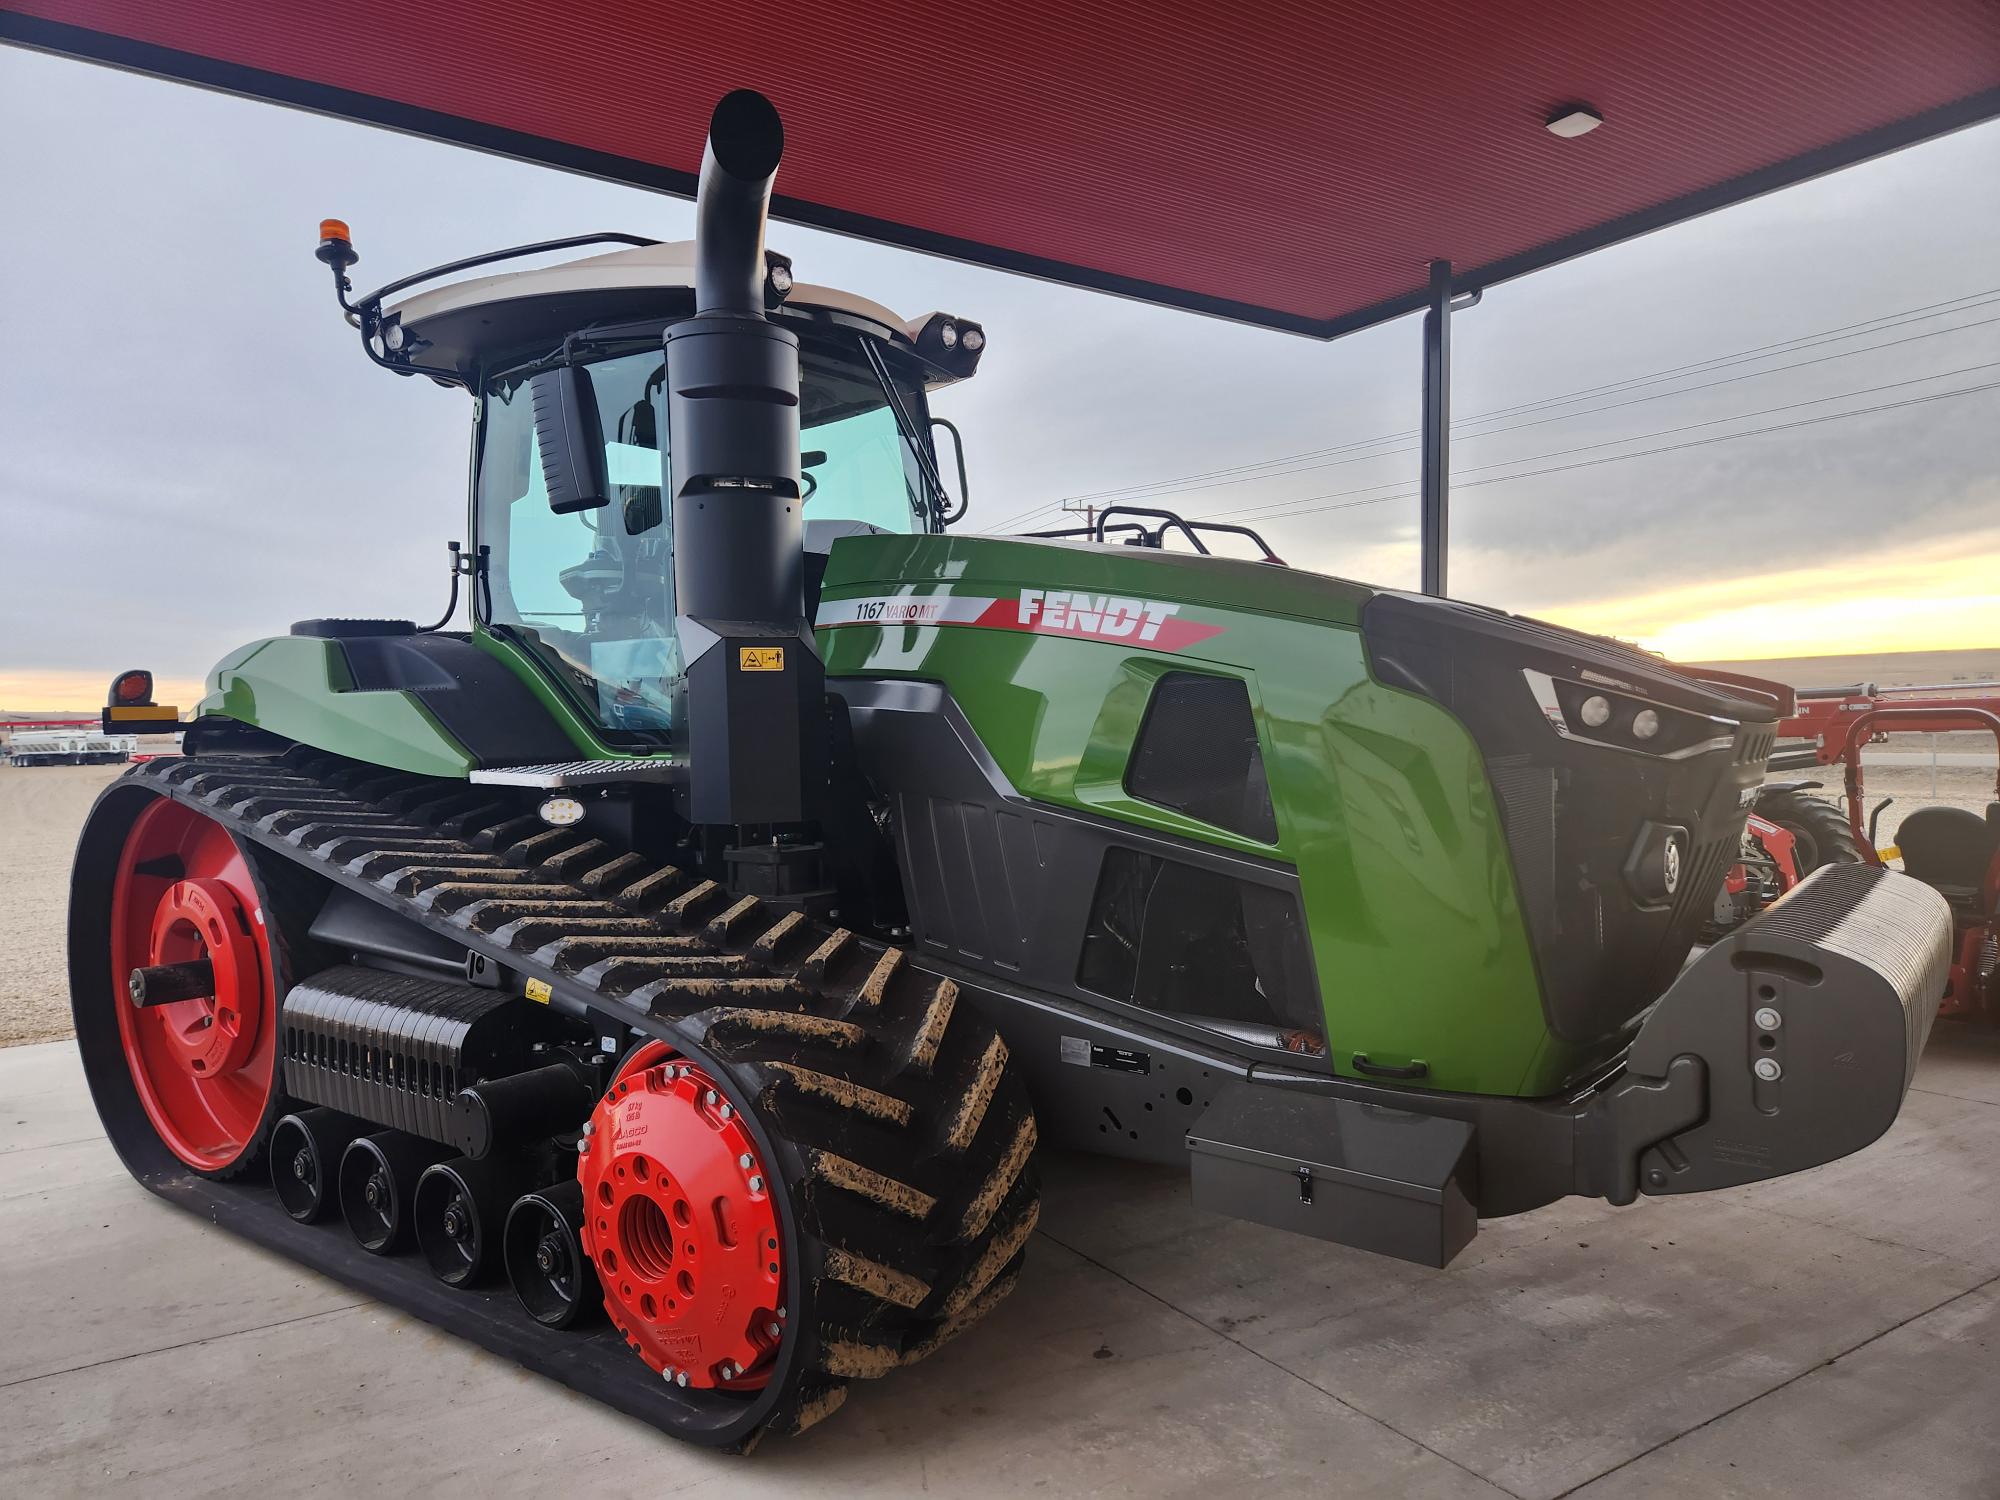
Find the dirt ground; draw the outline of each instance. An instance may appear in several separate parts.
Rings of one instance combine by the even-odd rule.
[[[0,766],[0,955],[0,1046],[60,1038],[71,1034],[64,970],[67,891],[74,846],[86,814],[97,794],[126,768],[113,765],[20,768]]]

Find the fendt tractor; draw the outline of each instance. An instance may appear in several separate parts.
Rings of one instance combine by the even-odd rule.
[[[916,1362],[991,1313],[1014,1285],[1037,1221],[1039,1143],[1187,1166],[1201,1207],[1441,1269],[1489,1218],[1580,1195],[1616,1202],[1754,1183],[1855,1152],[1892,1124],[1941,998],[1952,918],[1935,890],[1872,864],[1830,865],[1690,961],[1765,772],[1778,698],[1605,640],[1452,600],[1387,591],[1208,548],[1217,537],[1178,517],[1099,518],[1087,537],[961,535],[966,472],[928,393],[973,374],[988,338],[979,322],[937,314],[909,324],[869,299],[802,284],[763,241],[783,128],[761,95],[732,93],[714,111],[690,245],[599,235],[481,255],[356,296],[346,226],[321,227],[338,301],[377,365],[465,389],[476,407],[470,524],[445,622],[310,619],[225,657],[190,719],[155,703],[147,672],[117,678],[105,721],[123,733],[184,728],[185,757],[139,765],[102,794],[80,839],[70,920],[74,1020],[96,1105],[132,1173],[166,1199],[695,1442],[734,1448],[825,1416],[854,1382]],[[511,256],[589,248],[587,257],[468,277]],[[449,630],[463,578],[471,628]]]

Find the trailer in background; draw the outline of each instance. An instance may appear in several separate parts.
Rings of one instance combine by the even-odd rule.
[[[133,735],[108,735],[95,728],[83,727],[68,729],[41,729],[16,731],[10,736],[6,749],[7,763],[16,766],[122,764],[130,760],[138,749],[138,738]]]

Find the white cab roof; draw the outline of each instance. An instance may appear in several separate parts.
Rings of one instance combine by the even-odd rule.
[[[439,315],[490,304],[555,295],[617,290],[690,288],[694,282],[694,242],[682,241],[625,249],[542,267],[473,278],[422,291],[385,310],[400,316],[406,325],[414,325]],[[892,335],[907,338],[904,321],[883,305],[845,291],[798,282],[786,301],[788,305],[822,308],[870,320]]]

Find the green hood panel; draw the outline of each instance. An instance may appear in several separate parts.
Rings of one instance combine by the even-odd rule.
[[[227,656],[212,670],[197,715],[228,717],[318,749],[420,775],[465,778],[475,760],[408,691],[356,691],[338,642],[317,637],[285,636],[252,642]]]
[[[1274,566],[1160,551],[966,537],[844,538],[832,549],[818,619],[828,677],[908,677],[943,683],[1015,790],[1027,797],[1295,866],[1336,1070],[1351,1075],[1356,1052],[1381,1065],[1428,1064],[1427,1087],[1495,1094],[1551,1093],[1585,1059],[1550,1037],[1504,830],[1479,745],[1436,701],[1373,680],[1357,620],[1370,588]],[[1123,782],[1154,680],[1173,669],[1239,677],[1248,691],[1276,816],[1278,842],[1269,846],[1129,796]],[[1126,625],[1133,617],[1161,624],[1149,643]]]

